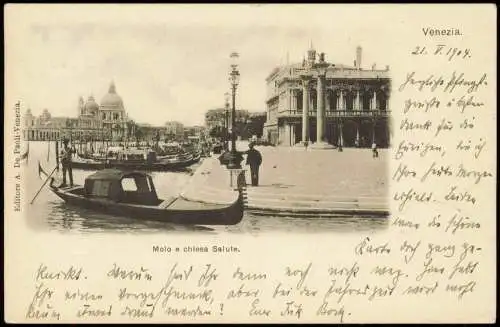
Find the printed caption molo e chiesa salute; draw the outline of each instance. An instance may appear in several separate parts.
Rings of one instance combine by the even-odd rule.
[[[125,109],[123,99],[117,94],[115,84],[111,81],[108,92],[102,97],[100,106],[91,94],[85,102],[83,97],[80,97],[78,101],[77,117],[53,117],[47,109],[44,109],[42,114],[36,118],[29,108],[24,115],[24,122],[25,126],[23,132],[25,140],[36,141],[40,141],[57,140],[63,138],[75,139],[112,140],[121,140],[125,137],[134,135],[134,126],[133,121],[129,119]]]
[[[266,107],[267,117],[263,136],[275,145],[294,146],[304,146],[305,142],[313,147],[328,149],[336,146],[355,147],[370,147],[374,142],[380,147],[388,147],[390,143],[390,116],[389,101],[391,81],[389,75],[389,65],[382,70],[376,69],[375,63],[369,71],[362,68],[362,48],[357,46],[354,66],[337,65],[326,62],[324,52],[318,55],[311,44],[303,63],[289,64],[274,69],[266,79],[267,89]]]

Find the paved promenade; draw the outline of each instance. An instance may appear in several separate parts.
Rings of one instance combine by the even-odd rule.
[[[247,186],[247,209],[255,213],[267,214],[300,215],[384,215],[388,214],[388,150],[381,150],[378,158],[372,158],[371,149],[344,149],[343,153],[336,150],[306,150],[302,148],[274,147],[255,147],[262,153],[263,161],[260,171],[259,187]],[[205,159],[195,173],[190,183],[183,193],[186,198],[218,203],[228,203],[234,200],[235,194],[230,185],[230,173],[217,161],[217,156]],[[250,185],[250,172],[246,171],[246,181]],[[238,150],[246,150],[245,144],[239,144]],[[248,166],[243,166],[248,170]]]

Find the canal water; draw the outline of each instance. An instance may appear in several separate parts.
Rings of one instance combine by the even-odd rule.
[[[54,169],[56,161],[54,142],[30,142],[28,161],[23,163],[24,167],[23,181],[25,188],[23,194],[25,203],[24,216],[30,228],[55,231],[63,233],[132,233],[136,234],[153,233],[171,233],[222,234],[226,233],[241,234],[255,234],[279,232],[314,233],[351,233],[384,231],[388,226],[388,219],[352,217],[332,218],[306,217],[302,218],[292,217],[254,215],[250,212],[246,212],[241,223],[233,226],[190,226],[142,220],[138,217],[134,219],[107,215],[76,207],[68,206],[45,186],[33,204],[28,204],[44,182],[38,175],[38,160],[48,173]],[[152,174],[159,198],[178,195],[187,184],[195,170],[199,166],[199,162],[183,172],[156,172]],[[94,172],[74,169],[73,172],[75,184],[83,184],[85,177]]]

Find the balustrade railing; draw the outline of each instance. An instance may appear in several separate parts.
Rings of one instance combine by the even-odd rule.
[[[341,110],[325,111],[325,117],[389,117],[390,113],[390,110],[383,110],[377,109],[379,110]],[[302,117],[302,110],[283,110],[279,112],[279,116],[291,116]],[[308,116],[313,117],[317,117],[317,111],[308,110]]]

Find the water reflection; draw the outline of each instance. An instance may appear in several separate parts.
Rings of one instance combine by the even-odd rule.
[[[57,230],[68,231],[76,229],[85,232],[93,232],[97,231],[104,232],[118,232],[123,233],[139,231],[154,233],[165,231],[181,231],[186,232],[190,231],[197,232],[213,232],[213,229],[205,226],[189,226],[153,221],[142,221],[139,219],[135,219],[124,217],[119,217],[107,214],[97,213],[89,209],[71,206],[66,205],[63,201],[52,204],[50,215],[47,218],[47,224],[52,228]]]
[[[304,217],[266,216],[246,212],[241,223],[234,226],[190,226],[120,217],[95,212],[89,209],[69,206],[46,188],[40,194],[33,205],[26,205],[26,217],[31,227],[38,229],[53,230],[63,233],[141,233],[177,233],[215,234],[224,233],[257,235],[263,233],[282,232],[307,233],[364,232],[387,230],[389,219],[362,217]],[[47,157],[47,152],[51,147],[45,142],[31,142],[30,147],[30,157],[24,175],[27,203],[44,182],[37,176],[38,159],[40,159],[42,166],[51,170],[55,165],[54,161],[46,158],[56,158],[53,154]],[[180,193],[199,164],[183,171],[171,172],[157,172],[152,174],[159,197],[173,196]],[[85,177],[93,173],[93,171],[74,170],[74,179],[76,184],[83,184]]]

